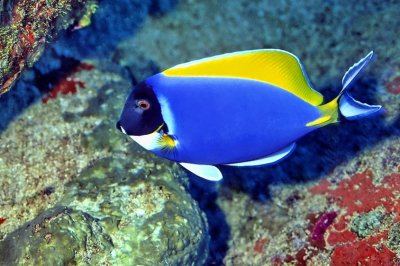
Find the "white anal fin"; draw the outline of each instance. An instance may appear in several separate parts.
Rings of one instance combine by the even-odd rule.
[[[285,148],[281,150],[266,157],[259,159],[251,161],[237,163],[231,164],[227,164],[228,166],[243,167],[259,166],[277,163],[287,157],[292,153],[296,146],[296,145],[297,144],[293,143],[292,144]]]
[[[180,163],[181,167],[182,166],[189,171],[198,176],[211,181],[218,181],[222,179],[223,178],[222,174],[218,168],[214,166],[210,165],[193,164],[187,163]]]

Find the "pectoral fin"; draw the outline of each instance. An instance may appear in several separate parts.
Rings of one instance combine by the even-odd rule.
[[[181,167],[182,166],[189,171],[198,176],[211,181],[218,181],[222,179],[223,178],[222,174],[218,168],[214,166],[210,165],[191,164],[189,163],[180,163]]]
[[[278,162],[289,156],[293,151],[295,149],[296,145],[297,144],[293,143],[292,144],[285,148],[275,153],[263,158],[251,161],[244,162],[231,164],[227,164],[228,166],[243,167],[259,166],[264,165],[273,164]]]

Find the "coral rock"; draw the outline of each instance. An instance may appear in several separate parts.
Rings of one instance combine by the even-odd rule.
[[[93,0],[41,0],[37,1],[31,0],[19,0],[17,1],[10,1],[12,6],[5,10],[1,7],[0,11],[1,15],[0,26],[0,95],[8,91],[24,69],[25,67],[30,66],[37,60],[42,53],[46,42],[55,35],[58,30],[66,28],[78,20],[88,12],[85,4],[96,2]],[[2,6],[4,1],[1,1]]]

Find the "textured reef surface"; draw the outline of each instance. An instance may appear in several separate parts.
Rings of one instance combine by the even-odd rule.
[[[39,58],[43,51],[46,43],[50,39],[60,30],[70,27],[80,27],[87,26],[90,22],[90,17],[96,6],[96,0],[40,0],[36,1],[28,0],[2,0],[0,3],[0,95],[4,93],[10,89],[23,70],[27,67],[31,67],[35,61]]]
[[[81,0],[77,10],[84,6],[82,25],[72,23],[66,31],[59,32],[53,42],[45,47],[42,55],[32,67],[24,71],[12,89],[0,98],[0,265],[66,264],[171,265],[400,265],[400,65],[398,32],[400,3],[396,1],[281,1],[277,2],[237,0],[233,1],[101,0],[95,7]],[[329,100],[336,96],[341,86],[341,78],[346,69],[372,49],[377,56],[350,91],[355,97],[365,102],[384,105],[385,113],[372,119],[351,122],[345,121],[319,130],[301,139],[291,157],[277,165],[258,168],[222,168],[225,179],[219,183],[212,183],[186,173],[176,165],[153,156],[115,130],[115,123],[131,85],[151,74],[179,63],[221,53],[260,48],[278,48],[288,50],[300,57],[313,84]],[[17,39],[27,47],[31,40],[40,41],[24,24],[7,38],[1,37],[0,46]],[[11,22],[10,5],[22,1],[0,1],[1,25]],[[17,72],[21,70],[8,63],[0,64]],[[71,1],[42,1],[51,4]]]

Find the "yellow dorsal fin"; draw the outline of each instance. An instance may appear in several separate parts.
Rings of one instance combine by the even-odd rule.
[[[260,50],[255,50],[230,53],[193,61],[188,63],[181,64],[166,70],[163,73],[168,76],[223,77],[230,77],[250,79],[256,80],[274,85],[292,93],[305,101],[315,106],[320,105],[323,101],[323,96],[313,89],[298,58],[292,54],[283,50],[265,49]]]

